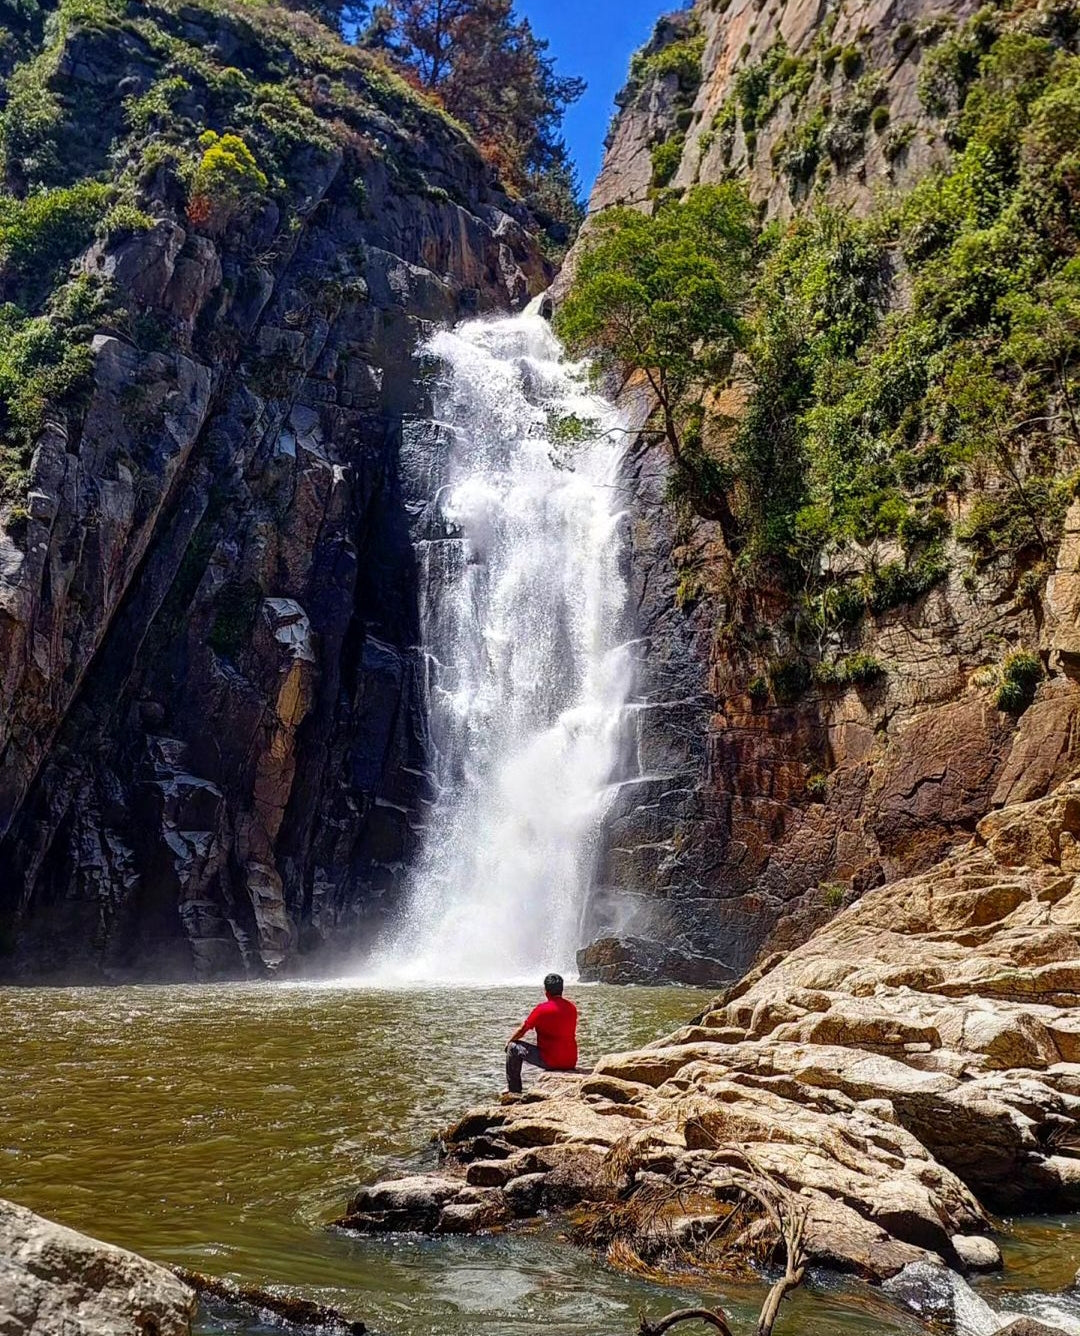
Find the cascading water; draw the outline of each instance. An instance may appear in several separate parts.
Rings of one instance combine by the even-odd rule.
[[[631,678],[629,653],[621,644],[626,591],[620,560],[620,497],[617,474],[624,434],[617,410],[589,390],[585,367],[570,363],[543,317],[529,314],[495,321],[475,321],[433,336],[427,349],[442,365],[434,406],[448,450],[432,536],[421,548],[427,594],[422,611],[432,749],[439,787],[399,929],[372,965],[375,977],[395,980],[508,981],[573,967],[598,833],[618,752],[622,710]]]

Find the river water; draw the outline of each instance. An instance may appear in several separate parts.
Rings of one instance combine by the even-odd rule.
[[[618,1275],[558,1238],[556,1227],[473,1240],[356,1240],[326,1229],[355,1186],[376,1176],[434,1165],[431,1135],[473,1103],[501,1090],[500,1045],[536,999],[534,989],[392,991],[275,984],[0,990],[0,1193],[59,1221],[165,1262],[290,1290],[336,1306],[387,1336],[530,1336],[539,1323],[549,1336],[633,1336],[641,1309],[659,1315],[701,1292],[656,1287]],[[690,990],[587,987],[578,990],[583,1058],[647,1042],[688,1018],[707,998]],[[912,1330],[871,1295],[827,1290],[801,1296],[791,1310],[801,1336]],[[725,1300],[748,1315],[755,1295],[735,1292]]]
[[[501,1088],[500,1045],[536,999],[535,989],[383,990],[336,985],[271,984],[0,990],[0,1193],[52,1218],[157,1259],[284,1290],[334,1305],[385,1336],[531,1336],[538,1326],[550,1336],[634,1336],[641,1311],[655,1316],[702,1297],[719,1302],[749,1331],[764,1287],[715,1291],[706,1284],[657,1286],[617,1274],[560,1238],[557,1222],[483,1239],[350,1238],[326,1228],[357,1184],[384,1175],[435,1166],[432,1133]],[[1008,1273],[981,1286],[994,1309],[1032,1311],[1080,1324],[1080,1303],[1040,1296],[1068,1283],[1080,1262],[1080,1239],[1068,1221],[1047,1218],[1015,1228],[1006,1241]],[[708,997],[690,990],[578,988],[583,1059],[647,1042],[686,1020]],[[922,1331],[878,1294],[858,1285],[813,1279],[787,1303],[776,1336],[847,1336]],[[985,1336],[996,1328],[983,1306],[967,1304],[976,1317],[968,1336]],[[257,1331],[204,1319],[202,1332]]]

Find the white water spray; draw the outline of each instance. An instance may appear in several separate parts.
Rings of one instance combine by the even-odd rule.
[[[529,313],[493,322],[475,321],[432,337],[427,349],[444,367],[434,401],[441,429],[450,435],[445,484],[437,501],[444,537],[424,545],[422,632],[428,663],[428,704],[439,788],[398,932],[371,966],[383,981],[534,981],[549,969],[572,971],[600,827],[617,758],[622,710],[631,679],[630,656],[620,643],[627,590],[620,566],[621,493],[616,480],[625,431],[615,408],[589,391],[584,368],[569,362],[544,319]]]

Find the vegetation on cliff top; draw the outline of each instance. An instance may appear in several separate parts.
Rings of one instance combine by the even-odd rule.
[[[574,168],[559,132],[564,111],[585,91],[583,80],[558,74],[546,42],[536,36],[528,19],[515,12],[513,0],[381,0],[373,5],[361,0],[343,7],[314,0],[307,6],[317,13],[330,9],[327,16],[365,49],[383,55],[410,80],[471,130],[487,160],[496,166],[504,182],[518,191],[564,242],[573,238],[582,217]]]
[[[0,0],[0,428],[0,500],[14,501],[24,489],[26,464],[49,413],[77,412],[91,372],[90,339],[104,328],[138,341],[155,333],[120,308],[108,280],[73,274],[72,264],[95,239],[111,244],[171,216],[240,256],[255,248],[266,262],[289,244],[312,201],[333,178],[335,200],[364,214],[371,173],[388,178],[401,193],[442,202],[487,189],[481,153],[468,130],[396,58],[350,44],[310,15],[259,0],[180,4],[179,0]]]
[[[861,618],[918,598],[947,573],[955,540],[975,567],[1002,559],[1036,578],[1054,549],[1080,467],[1080,57],[1076,52],[1077,14],[1057,9],[1016,14],[989,8],[943,39],[924,68],[923,95],[946,122],[951,158],[912,190],[883,199],[865,221],[819,202],[789,224],[767,226],[756,239],[756,274],[738,308],[717,307],[711,325],[692,263],[678,263],[664,272],[666,299],[705,320],[696,372],[681,370],[677,405],[661,402],[665,414],[705,445],[679,454],[680,490],[704,512],[731,516],[726,535],[735,554],[733,598],[765,585],[787,589],[797,641],[820,650]],[[579,315],[633,277],[625,246],[632,234],[646,250],[682,210],[708,210],[711,188],[694,188],[679,203],[667,199],[649,220],[615,211],[592,234],[560,324],[574,347],[599,346],[604,355],[656,377],[662,350]],[[742,402],[736,421],[717,412],[715,394],[725,388]],[[711,353],[719,334],[739,353],[724,369]],[[1012,709],[1027,689],[1006,692]]]

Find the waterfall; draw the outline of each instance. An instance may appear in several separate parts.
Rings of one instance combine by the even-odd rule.
[[[550,969],[572,972],[599,833],[618,752],[622,710],[631,679],[629,651],[621,642],[627,590],[621,566],[622,493],[616,483],[625,434],[616,408],[590,391],[586,366],[569,362],[544,318],[530,313],[497,321],[475,321],[433,335],[426,349],[440,364],[433,405],[445,454],[428,540],[420,545],[424,594],[421,611],[432,754],[438,787],[398,929],[371,965],[377,978],[400,981],[534,982]]]

